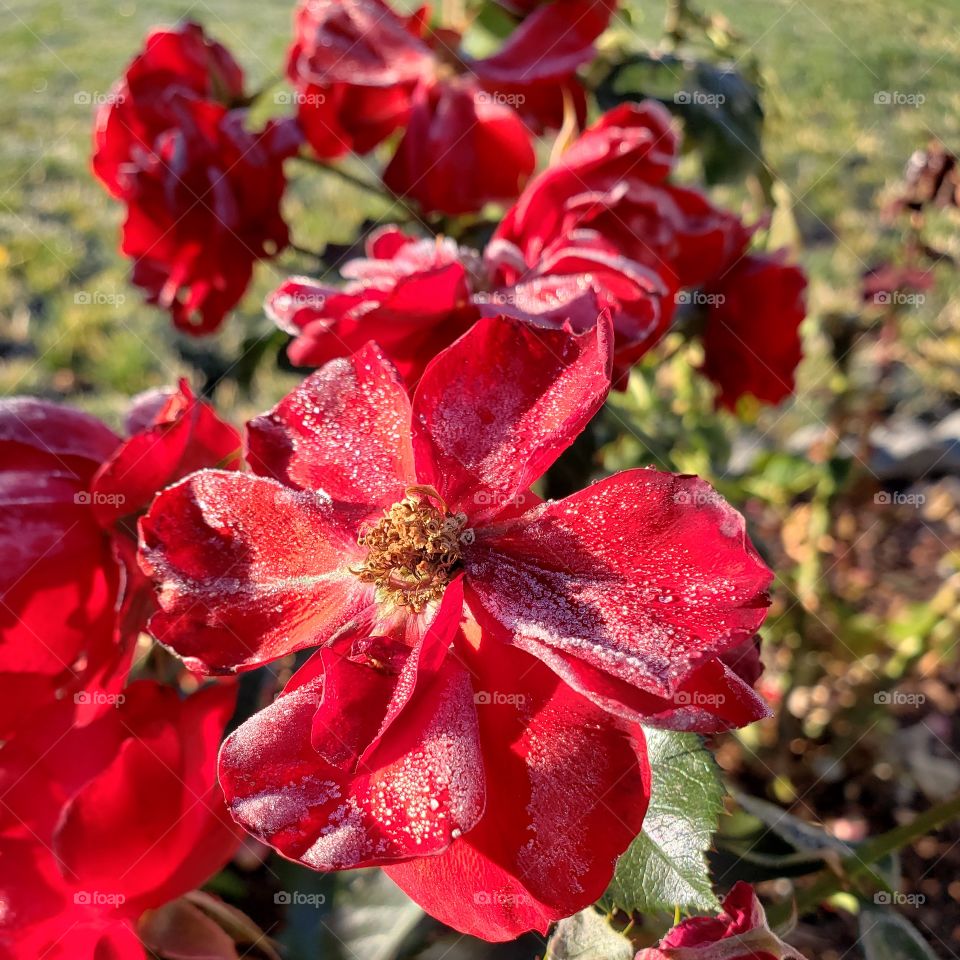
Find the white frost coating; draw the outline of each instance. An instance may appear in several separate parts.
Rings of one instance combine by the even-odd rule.
[[[570,891],[582,892],[581,880],[590,870],[590,861],[576,841],[582,834],[582,823],[578,823],[580,817],[588,814],[596,796],[602,791],[604,785],[590,763],[583,760],[582,752],[588,745],[581,732],[565,728],[561,721],[554,724],[543,739],[531,730],[527,737],[528,754],[526,759],[530,788],[530,800],[526,807],[531,837],[518,853],[517,861],[524,874],[533,877],[564,877]],[[571,830],[571,824],[577,824],[577,829]]]
[[[281,786],[274,790],[264,791],[242,799],[237,799],[231,804],[233,815],[244,823],[253,825],[262,833],[273,834],[297,823],[309,805],[325,803],[340,797],[340,787],[333,781],[307,777],[300,783]]]
[[[760,623],[763,608],[753,604],[767,581],[761,564],[744,548],[743,519],[707,484],[689,483],[679,489],[672,478],[638,472],[601,482],[565,502],[544,505],[526,515],[524,521],[484,539],[482,550],[470,555],[468,573],[487,610],[514,635],[578,657],[626,681],[664,695],[700,661],[730,647]]]
[[[367,858],[374,852],[383,852],[376,847],[371,851],[367,830],[364,825],[364,819],[355,799],[351,797],[333,811],[328,824],[314,843],[300,858],[306,864],[316,869],[335,869],[353,866]]]

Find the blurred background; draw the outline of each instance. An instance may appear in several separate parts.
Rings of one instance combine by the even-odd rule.
[[[960,3],[929,0],[894,5],[878,0],[702,0],[692,23],[674,20],[678,5],[635,0],[627,4],[600,46],[627,61],[613,72],[602,56],[592,70],[605,107],[624,97],[657,96],[685,120],[687,150],[679,178],[710,185],[711,198],[754,221],[768,207],[767,247],[788,247],[810,274],[804,355],[795,396],[777,408],[714,413],[710,384],[694,375],[699,349],[673,334],[648,356],[594,426],[596,474],[646,464],[703,475],[746,514],[755,540],[778,576],[765,637],[763,694],[776,706],[775,718],[717,741],[717,757],[730,785],[776,806],[741,809],[722,821],[713,876],[724,887],[729,853],[762,827],[755,880],[772,861],[890,830],[960,789],[957,644],[960,626],[960,177],[951,150],[960,150]],[[315,273],[317,261],[292,249],[264,265],[238,312],[213,339],[192,339],[175,333],[166,314],[142,304],[116,248],[122,212],[88,173],[92,115],[150,27],[190,17],[233,50],[255,90],[279,75],[290,34],[290,0],[3,0],[0,55],[0,395],[27,393],[69,402],[119,424],[130,395],[189,376],[235,424],[272,405],[300,376],[276,361],[277,333],[259,308],[264,294],[289,274]],[[442,931],[374,872],[331,879],[264,859],[252,846],[214,887],[287,945],[289,957],[531,957],[544,951],[537,939],[496,948]],[[899,910],[941,958],[960,954],[960,826],[951,825],[912,843],[889,868],[901,873]],[[365,220],[384,218],[390,203],[291,161],[285,211],[297,246],[343,257]],[[792,938],[807,955],[828,960],[858,956],[856,918],[827,905]],[[678,89],[704,91],[698,103],[676,99]]]

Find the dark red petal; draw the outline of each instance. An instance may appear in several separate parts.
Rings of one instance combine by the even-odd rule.
[[[320,871],[385,863],[414,856],[428,856],[444,850],[460,832],[471,829],[482,814],[484,793],[479,744],[469,676],[448,658],[403,706],[404,723],[392,726],[369,756],[357,757],[361,740],[380,737],[378,716],[387,708],[390,680],[372,665],[351,662],[330,647],[315,655],[306,674],[269,707],[252,717],[227,739],[221,752],[220,777],[230,810],[239,823],[286,855]],[[360,696],[367,700],[366,716],[340,716],[341,707],[352,708]],[[338,696],[342,684],[350,684],[349,697]]]
[[[410,403],[403,386],[392,367],[377,347],[370,343],[351,357],[333,360],[312,375],[268,413],[251,421],[248,426],[248,460],[254,471],[297,488],[320,491],[338,503],[355,504],[370,509],[400,500],[414,476],[412,452],[409,439]]]
[[[463,932],[494,941],[510,940],[531,928],[544,933],[550,923],[596,901],[610,883],[616,859],[639,833],[649,797],[650,774],[640,728],[629,731],[568,687],[536,659],[486,639],[475,654],[463,648],[464,661],[473,674],[487,785],[487,805],[481,822],[440,855],[385,867],[387,874],[432,915]]]
[[[298,119],[312,148],[320,157],[333,157],[349,151],[365,154],[407,121],[413,85],[432,68],[432,54],[419,38],[419,17],[403,18],[379,0],[303,0],[295,16],[295,40],[288,54],[287,77],[297,89]]]
[[[738,262],[710,291],[717,302],[710,309],[704,334],[704,373],[719,385],[718,405],[733,408],[740,397],[749,394],[766,403],[777,403],[793,392],[796,369],[803,355],[799,327],[805,316],[804,291],[807,279],[801,270],[783,262],[781,257],[747,256]]]
[[[134,917],[145,907],[157,906],[196,887],[224,864],[237,845],[238,836],[226,815],[216,783],[216,755],[225,725],[233,709],[234,691],[231,686],[213,685],[182,701],[175,690],[146,681],[129,687],[111,718],[123,743],[106,766],[91,777],[64,807],[53,841],[65,874],[79,889],[109,891],[124,894],[123,912]],[[93,735],[77,737],[77,748]],[[107,732],[97,732],[98,742]]]
[[[517,196],[536,164],[531,132],[513,108],[467,82],[456,81],[421,85],[417,88],[407,129],[382,179],[394,193],[414,199],[425,213],[440,212],[454,215],[477,211],[488,201],[510,200]]]
[[[358,611],[371,603],[366,589],[347,568],[357,558],[356,535],[362,516],[335,507],[326,494],[295,490],[270,480],[232,472],[202,471],[161,493],[141,522],[140,564],[159,587],[159,610],[150,621],[152,635],[183,657],[190,668],[205,672],[227,672],[249,669],[297,650],[325,642]]]
[[[89,473],[112,454],[120,440],[107,426],[91,415],[52,403],[27,397],[0,399],[0,443],[14,442],[50,455],[60,464],[61,468],[82,481],[89,480]]]
[[[555,80],[570,74],[594,55],[593,43],[606,27],[616,5],[615,0],[554,0],[539,7],[526,17],[499,51],[491,57],[470,63],[472,71],[486,83],[524,85],[546,80]]]
[[[0,683],[21,693],[16,677],[24,676],[36,694],[47,690],[51,695],[78,680],[111,645],[120,573],[107,538],[97,525],[91,510],[90,479],[103,460],[111,455],[120,439],[94,417],[53,404],[28,398],[0,400],[0,546],[4,559],[0,567]]]
[[[195,399],[185,379],[169,395],[150,426],[132,435],[99,470],[92,484],[94,510],[101,524],[108,526],[125,516],[136,513],[147,506],[157,491],[203,467],[239,468],[241,440],[237,430],[220,419],[208,403]]]
[[[537,329],[515,319],[481,319],[474,327],[430,364],[414,396],[414,448],[419,482],[434,485],[451,507],[464,510],[472,521],[495,516],[544,473],[602,405],[609,389],[612,330],[608,318],[598,322],[595,329],[576,337],[561,331]]]
[[[475,615],[492,617],[514,641],[535,654],[546,646],[658,696],[671,699],[700,665],[752,637],[765,616],[770,573],[747,540],[742,517],[702,479],[647,470],[634,470],[610,477],[562,501],[544,504],[501,528],[480,529],[467,557],[467,580],[480,606]]]

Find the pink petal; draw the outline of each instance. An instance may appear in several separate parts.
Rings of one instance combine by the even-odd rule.
[[[610,320],[599,321],[595,329],[576,337],[561,331],[537,329],[514,319],[483,319],[428,366],[414,400],[414,444],[418,481],[434,485],[450,506],[464,510],[472,521],[495,516],[537,480],[579,433],[602,404],[609,388],[611,337]]]
[[[361,505],[370,509],[398,501],[413,477],[413,458],[409,440],[410,404],[400,379],[378,348],[371,343],[350,357],[332,361],[310,376],[270,412],[252,420],[248,426],[248,461],[255,472],[295,487],[320,491],[338,503]]]
[[[180,655],[190,668],[203,672],[232,672],[249,669],[300,649],[324,643],[372,601],[372,595],[347,568],[357,560],[356,533],[364,514],[348,508],[337,508],[326,494],[291,489],[271,480],[232,472],[202,471],[161,493],[141,522],[140,564],[159,586],[159,609],[149,624],[153,635]]]

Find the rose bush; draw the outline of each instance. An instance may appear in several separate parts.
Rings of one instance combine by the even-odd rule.
[[[95,116],[93,173],[125,210],[120,246],[147,301],[168,310],[178,333],[213,334],[243,299],[260,261],[275,261],[266,323],[206,350],[179,338],[179,360],[203,370],[205,390],[242,409],[261,388],[275,405],[239,432],[182,383],[133,400],[122,436],[90,414],[32,397],[0,402],[0,750],[0,955],[234,960],[246,948],[277,955],[255,924],[200,889],[230,863],[213,888],[237,900],[240,837],[263,885],[288,892],[293,878],[376,866],[439,923],[495,943],[580,915],[633,952],[667,927],[666,915],[716,911],[708,852],[724,802],[711,738],[769,717],[759,646],[779,544],[760,556],[741,513],[699,475],[634,466],[650,462],[710,473],[738,504],[754,494],[722,472],[714,453],[730,415],[789,398],[801,358],[806,276],[776,244],[755,182],[741,213],[721,207],[681,169],[681,148],[699,149],[695,123],[682,127],[661,102],[624,96],[610,80],[624,41],[612,0],[503,1],[498,8],[396,11],[383,0],[299,0],[282,76],[253,91],[237,59],[195,23],[151,31]],[[752,887],[736,882],[717,917],[689,915],[636,960],[800,958],[780,939],[782,903],[767,918]],[[315,203],[313,193],[285,197],[292,175],[338,177],[381,198],[321,252],[293,243],[287,211]],[[815,857],[791,850],[785,874],[836,851],[833,876],[859,894],[858,850],[824,843]],[[705,430],[671,394],[650,421],[630,413],[639,396],[690,389],[715,418]],[[258,363],[272,357],[304,369],[281,391]],[[249,898],[272,931],[293,915]],[[865,292],[898,286],[880,269],[864,277]],[[691,387],[684,377],[695,367],[715,386]],[[324,889],[339,898],[347,882],[332,876]],[[657,435],[671,416],[680,433]]]

